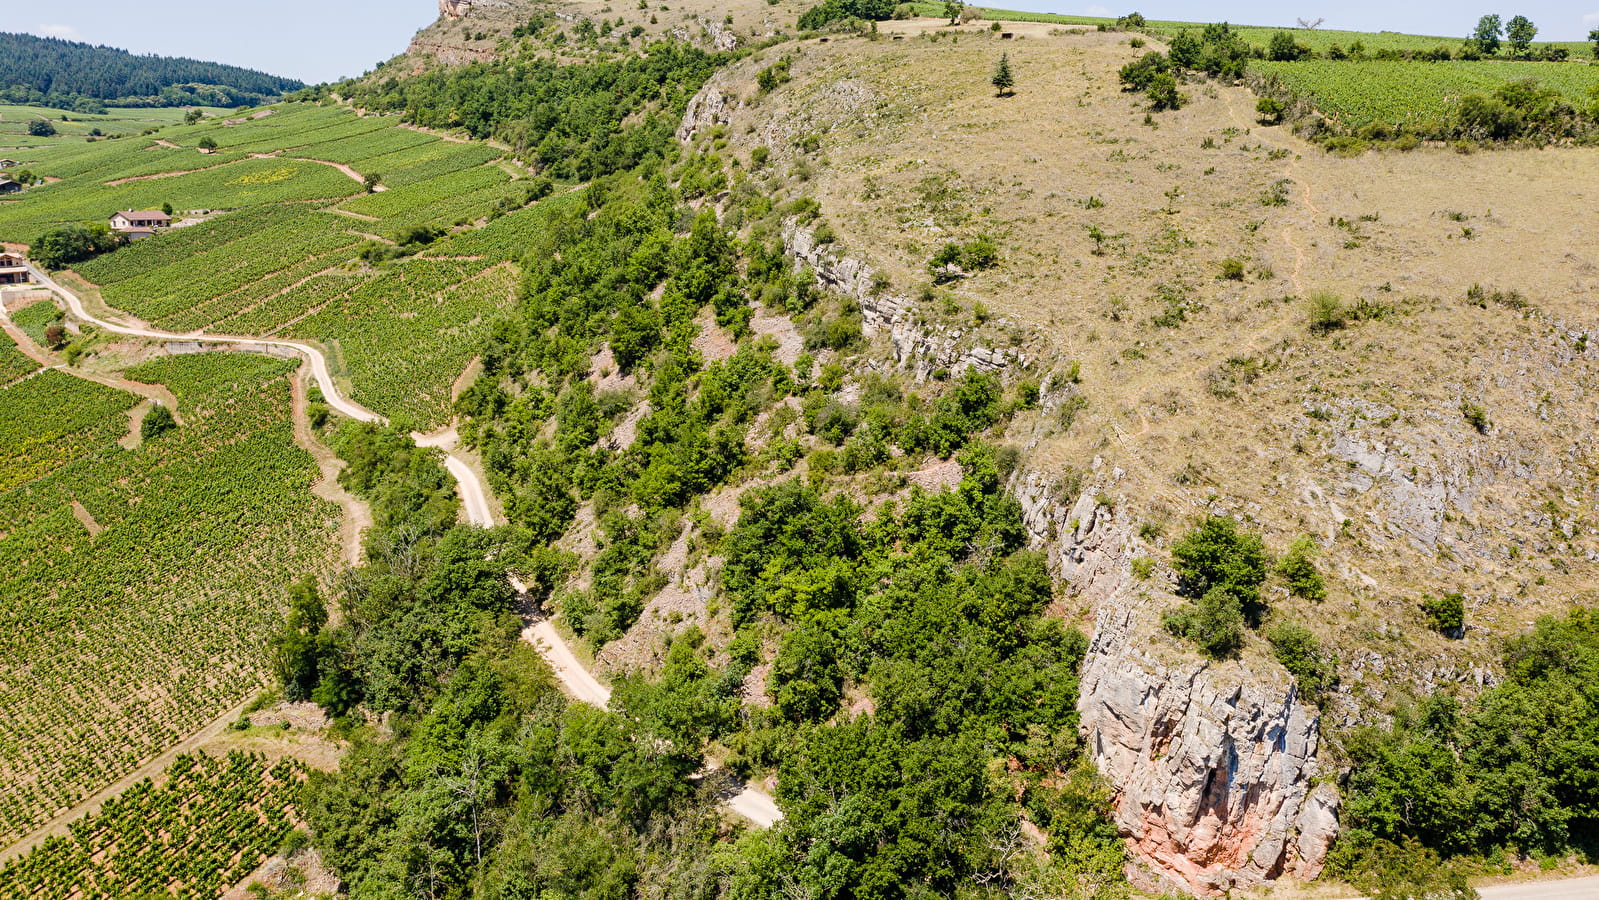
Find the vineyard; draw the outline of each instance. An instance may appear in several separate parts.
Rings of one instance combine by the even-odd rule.
[[[0,868],[0,896],[22,900],[56,900],[140,897],[213,898],[244,879],[275,851],[294,825],[292,803],[306,775],[305,766],[288,757],[274,764],[261,757],[236,751],[224,757],[199,754],[178,756],[159,786],[147,778],[105,804],[100,812],[72,823],[70,837],[52,837],[30,853]]]
[[[1293,62],[1252,61],[1251,70],[1278,81],[1289,93],[1310,98],[1320,113],[1349,129],[1374,123],[1426,127],[1444,120],[1462,95],[1474,93],[1489,93],[1507,83],[1524,78],[1536,78],[1542,86],[1556,90],[1569,102],[1581,103],[1599,83],[1599,67],[1564,63],[1536,63],[1495,60],[1439,62],[1313,60]]]
[[[157,359],[129,371],[128,378],[167,385],[178,397],[185,426],[127,452],[115,442],[127,432],[132,396],[51,370],[0,390],[0,590],[0,761],[0,842],[14,839],[192,733],[259,687],[265,665],[263,637],[280,618],[286,584],[295,574],[318,569],[334,554],[338,509],[308,493],[317,473],[312,458],[293,444],[286,377],[296,364],[254,356],[217,354]]]
[[[41,367],[33,360],[24,354],[11,343],[0,344],[0,386],[7,385],[37,370]]]

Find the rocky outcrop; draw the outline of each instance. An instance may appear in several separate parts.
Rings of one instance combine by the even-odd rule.
[[[680,142],[688,143],[698,134],[720,125],[730,124],[732,112],[737,108],[737,99],[720,88],[708,86],[690,99],[676,136]]]
[[[455,19],[464,18],[473,5],[473,0],[439,0],[438,4],[440,16],[447,19]]]
[[[814,271],[818,285],[855,299],[863,314],[863,331],[870,337],[886,331],[894,353],[896,365],[912,372],[918,380],[925,380],[941,369],[956,373],[969,367],[995,373],[1014,363],[1026,363],[1026,355],[1011,349],[993,349],[976,344],[963,329],[917,321],[911,299],[881,291],[875,271],[863,261],[834,252],[830,244],[816,242],[814,230],[790,219],[782,228],[785,250],[797,263]]]
[[[1318,710],[1302,700],[1281,670],[1254,671],[1242,663],[1208,664],[1183,649],[1160,654],[1159,613],[1167,604],[1130,573],[1139,545],[1130,520],[1086,490],[1068,510],[1042,476],[1027,472],[1014,485],[1035,544],[1047,550],[1053,571],[1093,604],[1094,632],[1083,667],[1079,708],[1088,753],[1116,793],[1116,822],[1138,864],[1135,876],[1151,888],[1213,893],[1255,885],[1286,874],[1308,879],[1318,875],[1337,828],[1337,794],[1332,785],[1318,781]]]

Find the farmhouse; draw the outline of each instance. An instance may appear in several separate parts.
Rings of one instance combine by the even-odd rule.
[[[0,194],[6,194],[17,193],[23,190],[23,186],[19,183],[13,180],[7,179],[0,179]]]
[[[171,217],[163,212],[159,211],[127,211],[115,213],[109,221],[112,229],[125,232],[131,229],[148,229],[168,226],[171,222]]]
[[[0,252],[0,285],[24,284],[31,280],[29,273],[24,264],[23,257],[17,254]]]

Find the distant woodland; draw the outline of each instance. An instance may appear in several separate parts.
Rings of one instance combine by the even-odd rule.
[[[24,34],[0,33],[0,102],[46,105],[88,113],[105,106],[168,106],[201,105],[236,107],[275,101],[285,92],[303,88],[302,82],[238,67],[183,58],[137,55],[113,48]]]

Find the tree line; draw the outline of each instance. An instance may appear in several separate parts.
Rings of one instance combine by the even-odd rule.
[[[302,82],[239,67],[184,58],[136,55],[114,48],[32,35],[0,32],[0,103],[35,104],[92,113],[96,107],[208,105],[232,107],[274,102],[287,92],[303,88]]]

